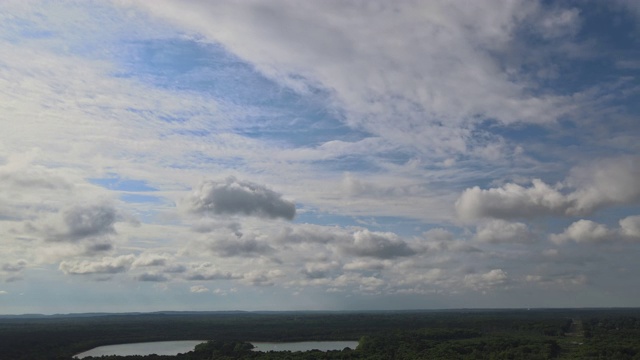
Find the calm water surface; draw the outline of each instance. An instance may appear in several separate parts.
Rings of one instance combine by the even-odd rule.
[[[316,349],[321,351],[340,350],[348,347],[354,350],[359,343],[356,341],[309,341],[305,342],[284,342],[280,343],[266,342],[250,342],[255,346],[254,351],[265,351],[263,352],[272,351],[306,351]]]
[[[163,355],[176,355],[179,353],[185,353],[193,350],[197,345],[206,341],[203,340],[192,340],[188,341],[173,341],[151,342],[101,346],[79,354],[75,355],[75,357],[80,358],[91,356],[96,357],[106,355],[118,355],[122,356],[133,355],[148,355],[152,354]]]
[[[122,356],[133,355],[148,355],[152,354],[163,355],[176,355],[179,353],[185,353],[193,350],[198,343],[206,342],[203,340],[195,340],[191,341],[174,341],[152,342],[111,345],[98,347],[74,356],[81,359],[89,356],[118,355]],[[250,342],[255,346],[254,351],[306,351],[316,349],[322,351],[337,350],[341,350],[347,347],[355,349],[358,344],[358,341],[309,341],[305,342],[282,342],[278,343],[264,342]]]

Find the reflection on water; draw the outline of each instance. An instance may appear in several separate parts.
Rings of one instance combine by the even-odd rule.
[[[255,346],[254,351],[261,351],[265,352],[270,351],[306,351],[316,349],[321,351],[342,350],[346,347],[353,349],[358,345],[358,341],[309,341],[305,342],[285,342],[281,343],[263,342],[251,342]]]
[[[91,356],[97,357],[105,355],[117,355],[121,356],[136,355],[148,355],[152,354],[163,355],[176,355],[179,353],[185,353],[193,350],[195,346],[206,341],[202,340],[190,340],[188,341],[173,341],[151,342],[124,344],[101,346],[79,354],[75,355],[75,357],[80,358]]]
[[[121,356],[138,355],[149,355],[153,354],[162,355],[176,355],[179,353],[185,353],[194,350],[195,346],[206,341],[202,340],[192,340],[190,341],[169,341],[155,342],[135,343],[103,346],[97,347],[88,351],[75,355],[75,357],[81,359],[85,357],[92,356],[97,357],[105,355],[117,355]],[[255,346],[254,351],[306,351],[316,349],[321,351],[342,350],[346,347],[353,349],[358,345],[358,341],[308,341],[306,342],[281,342],[277,343],[267,342],[250,342]]]

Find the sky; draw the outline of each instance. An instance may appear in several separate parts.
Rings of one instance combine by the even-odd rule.
[[[37,1],[7,0],[0,5],[0,314],[200,310],[333,310],[570,307],[640,307],[640,57],[640,4],[636,1],[435,0],[415,1],[171,0]]]

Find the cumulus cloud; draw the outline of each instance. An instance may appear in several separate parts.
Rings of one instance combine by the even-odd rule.
[[[136,275],[135,278],[136,280],[146,282],[164,282],[168,281],[168,278],[164,275],[160,273],[141,273],[143,274]]]
[[[110,274],[121,273],[127,271],[135,260],[135,256],[131,254],[127,255],[123,255],[116,257],[104,257],[98,261],[90,261],[86,260],[80,261],[62,261],[58,268],[66,274],[76,275],[95,274]]]
[[[486,273],[476,274],[469,274],[465,275],[463,282],[465,286],[470,287],[476,290],[485,290],[499,286],[505,284],[508,280],[507,274],[504,270],[500,269],[492,269]]]
[[[251,271],[245,274],[242,279],[243,282],[254,286],[271,286],[275,285],[276,280],[285,276],[284,272],[279,269],[273,269],[271,270],[259,270]]]
[[[399,181],[403,181],[403,179],[395,179],[394,184],[391,186],[383,184],[378,184],[360,179],[351,173],[345,173],[341,184],[343,193],[347,196],[352,197],[366,197],[383,198],[414,197],[425,193],[426,189],[422,186],[415,184],[407,184],[403,185],[398,183]]]
[[[139,267],[152,267],[165,266],[170,258],[170,254],[160,254],[148,253],[144,253],[139,256],[136,259],[132,264],[132,267],[136,268]]]
[[[186,204],[188,211],[202,215],[245,215],[269,218],[276,218],[293,219],[296,213],[295,204],[282,198],[282,195],[261,185],[246,181],[239,180],[234,177],[229,177],[222,181],[204,181],[198,186],[193,191],[186,199]]]
[[[611,159],[601,159],[593,162],[586,166],[577,167],[572,170],[567,182],[578,189],[567,197],[572,201],[572,207],[567,211],[571,214],[586,214],[603,207],[619,204],[627,204],[640,202],[640,157],[624,157]]]
[[[604,243],[624,240],[631,241],[640,240],[640,216],[630,216],[620,220],[618,228],[610,228],[605,225],[589,220],[582,219],[575,222],[570,225],[561,234],[551,234],[549,239],[556,244],[562,244],[571,241],[578,243]]]
[[[298,224],[295,226],[288,226],[282,227],[278,233],[274,236],[274,240],[279,243],[287,244],[310,243],[327,244],[342,241],[346,241],[349,234],[343,229],[336,227],[311,224]]]
[[[409,245],[395,234],[387,232],[372,232],[368,230],[358,230],[353,235],[353,243],[342,245],[343,250],[347,253],[352,255],[359,256],[386,259],[398,257],[409,256],[416,254],[416,251],[412,249]]]
[[[247,256],[264,255],[272,253],[276,250],[264,242],[250,238],[227,236],[223,236],[223,237],[212,240],[208,247],[215,253],[225,257],[236,256]]]
[[[117,218],[115,209],[111,206],[107,204],[101,204],[97,205],[78,205],[65,210],[62,214],[66,232],[57,236],[58,239],[63,240],[76,241],[83,238],[106,235],[115,233],[114,224]]]
[[[123,220],[113,205],[105,202],[90,202],[81,204],[74,204],[55,212],[48,213],[32,221],[24,222],[24,232],[33,233],[51,244],[47,245],[60,244],[73,244],[79,246],[84,254],[94,254],[111,250],[117,234],[115,228],[116,223]]]
[[[456,201],[455,206],[459,217],[464,220],[484,218],[512,219],[556,215],[572,216],[589,214],[596,210],[607,206],[634,203],[640,201],[640,184],[637,180],[640,176],[640,157],[625,157],[619,158],[598,160],[587,166],[580,166],[572,169],[570,176],[561,184],[551,186],[538,179],[533,180],[530,187],[525,187],[511,182],[498,188],[480,189],[478,186],[466,189]]]
[[[385,261],[377,259],[357,259],[347,263],[343,267],[344,270],[353,271],[366,271],[366,270],[370,271],[375,270],[379,271],[389,267],[391,264]]]
[[[477,225],[475,238],[481,242],[494,243],[521,243],[530,241],[532,237],[532,234],[526,224],[519,222],[510,222],[502,220],[494,220]]]
[[[301,274],[307,279],[323,279],[329,277],[332,272],[338,268],[338,264],[335,262],[323,262],[321,263],[312,263],[306,264],[304,269],[301,270]]]
[[[22,259],[12,263],[6,263],[1,266],[2,271],[12,273],[21,271],[26,267],[27,263],[26,261]]]
[[[508,219],[524,217],[530,217],[553,214],[561,214],[566,210],[569,204],[565,196],[556,189],[539,180],[532,180],[532,187],[527,188],[519,185],[510,183],[498,188],[493,188],[484,190],[477,187],[466,189],[455,203],[456,210],[462,219],[472,219],[488,217]]]
[[[195,281],[220,280],[224,280],[239,279],[243,277],[241,276],[232,274],[231,272],[225,272],[220,270],[211,263],[201,263],[197,264],[191,264],[190,268],[185,275],[185,279]]]
[[[190,292],[193,293],[203,293],[208,292],[211,290],[206,287],[201,285],[190,286]]]
[[[16,261],[4,263],[0,269],[0,273],[4,278],[5,282],[11,282],[16,281],[22,279],[22,274],[28,263],[25,260],[21,259]]]
[[[640,239],[640,215],[635,216],[630,216],[620,220],[619,223],[621,229],[621,233],[625,236],[629,238]]]
[[[573,223],[560,234],[552,234],[549,239],[556,244],[560,244],[571,240],[578,243],[596,243],[610,241],[616,238],[616,232],[601,224],[588,220],[581,219]]]
[[[555,274],[535,275],[530,274],[525,276],[525,281],[542,285],[547,286],[551,285],[566,286],[576,286],[583,285],[589,282],[589,280],[587,276],[583,274],[563,273],[559,274]]]

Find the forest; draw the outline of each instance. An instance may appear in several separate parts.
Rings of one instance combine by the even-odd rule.
[[[150,355],[88,357],[84,359],[143,360],[266,359],[640,359],[640,309],[524,309],[520,310],[464,310],[369,312],[171,312],[128,314],[91,314],[70,316],[5,316],[0,318],[0,359],[22,360],[73,359],[73,355],[103,345],[155,341],[210,339],[189,352],[172,356]],[[357,348],[323,352],[313,350],[302,352],[265,352],[253,351],[251,341],[289,342],[310,340],[358,340]]]

